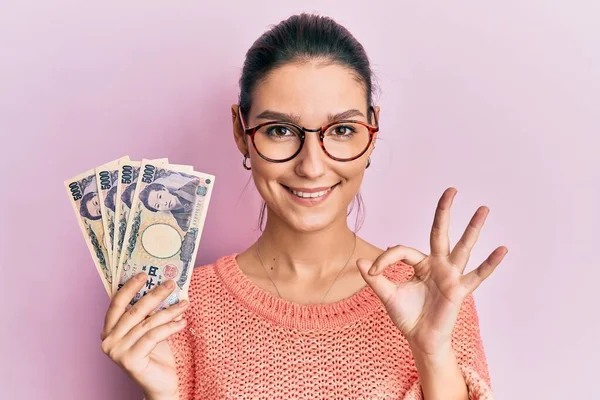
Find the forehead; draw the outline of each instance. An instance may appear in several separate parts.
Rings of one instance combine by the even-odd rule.
[[[314,62],[299,64],[287,64],[270,72],[266,79],[257,85],[253,94],[252,103],[251,118],[266,110],[296,114],[300,116],[303,123],[322,123],[324,118],[329,114],[333,114],[351,109],[357,109],[366,112],[366,94],[365,87],[351,70],[336,64],[326,64]]]

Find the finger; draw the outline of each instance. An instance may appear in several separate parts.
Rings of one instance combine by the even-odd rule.
[[[372,265],[372,262],[368,260],[361,258],[357,260],[357,266],[359,269],[363,278],[367,283],[373,290],[381,300],[383,304],[386,304],[397,288],[396,284],[392,282],[382,274],[378,274],[373,276],[368,273],[369,269]]]
[[[390,247],[378,257],[373,263],[373,270],[368,273],[372,275],[381,273],[386,267],[396,262],[401,261],[413,266],[419,263],[428,256],[413,248],[401,245]]]
[[[159,326],[149,331],[138,340],[131,348],[131,352],[132,356],[145,358],[153,351],[157,344],[183,329],[188,322],[184,319],[171,322]]]
[[[122,348],[129,348],[135,344],[144,334],[157,327],[173,321],[178,316],[182,314],[189,306],[189,301],[185,300],[181,300],[180,302],[147,318],[137,325],[126,334],[122,341]]]
[[[500,263],[508,252],[508,249],[504,246],[500,246],[492,252],[484,262],[476,269],[461,277],[461,282],[467,291],[466,295],[472,293],[484,280],[490,276],[495,269]]]
[[[175,288],[175,284],[173,280],[168,280],[163,284],[153,289],[128,310],[124,313],[115,326],[112,334],[116,337],[124,337],[133,327],[141,322],[164,300],[170,295]]]
[[[450,221],[450,210],[457,191],[456,189],[451,187],[445,190],[440,199],[437,206],[430,236],[431,256],[437,256],[444,257],[448,255],[450,246],[448,233]]]
[[[489,208],[482,206],[477,209],[460,239],[455,246],[450,255],[450,260],[456,265],[461,266],[460,271],[463,272],[465,268],[472,250],[477,241],[482,228],[489,213]]]
[[[130,279],[126,282],[113,298],[107,311],[105,318],[105,323],[101,334],[101,338],[103,341],[113,329],[125,311],[127,306],[143,286],[147,279],[145,273],[141,272]]]

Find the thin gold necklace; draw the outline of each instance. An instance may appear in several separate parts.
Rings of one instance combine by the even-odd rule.
[[[356,233],[354,233],[354,243],[352,252],[348,258],[344,266],[338,273],[335,278],[333,282],[329,287],[319,304],[323,303],[327,295],[337,280],[342,271],[346,268],[355,251],[357,239],[356,241]],[[279,298],[283,298],[282,297],[276,285],[270,276],[267,270],[260,254],[259,248],[259,244],[257,242],[256,248],[256,252],[260,262],[267,276],[275,288],[279,297]]]

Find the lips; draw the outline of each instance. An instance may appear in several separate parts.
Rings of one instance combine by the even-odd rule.
[[[328,187],[304,188],[293,188],[283,185],[288,191],[294,195],[299,198],[306,199],[317,199],[322,197],[326,195],[338,185],[339,185],[339,181],[338,183],[332,186]]]

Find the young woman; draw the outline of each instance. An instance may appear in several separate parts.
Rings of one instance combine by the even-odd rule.
[[[243,156],[243,166],[250,171],[266,206],[266,222],[262,236],[247,251],[222,257],[213,264],[195,269],[190,288],[190,300],[151,316],[147,315],[173,290],[173,283],[161,285],[125,312],[130,300],[146,280],[145,274],[131,279],[115,296],[107,312],[101,348],[139,384],[148,399],[427,399],[488,399],[493,397],[472,293],[492,272],[509,250],[501,245],[474,272],[462,274],[489,211],[484,205],[477,210],[457,245],[451,250],[448,237],[450,209],[456,190],[452,187],[443,192],[436,210],[430,238],[430,255],[402,245],[382,250],[359,237],[347,226],[347,209],[359,190],[377,137],[380,108],[372,105],[371,69],[364,49],[346,29],[329,18],[304,14],[290,17],[261,36],[248,51],[240,82],[240,102],[231,108],[235,143]]]

